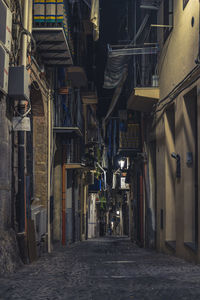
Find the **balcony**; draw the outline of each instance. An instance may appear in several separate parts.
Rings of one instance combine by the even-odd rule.
[[[118,153],[121,157],[122,154],[125,158],[126,157],[130,155],[130,152],[134,153],[140,151],[141,143],[140,122],[140,114],[137,112],[132,111],[128,110],[119,110],[119,121],[118,128],[119,126],[118,147]]]
[[[148,113],[152,111],[153,107],[157,102],[159,98],[160,94],[158,83],[158,76],[156,75],[157,61],[157,56],[153,55],[155,56],[150,56],[138,57],[136,61],[136,74],[135,86],[131,93],[127,103],[127,109],[132,110],[144,112]]]
[[[83,145],[82,141],[80,137],[74,137],[73,139],[69,138],[65,139],[64,150],[65,148],[65,168],[68,169],[79,169],[84,167],[81,160],[84,149],[83,150]]]
[[[79,90],[74,91],[70,88],[67,94],[58,95],[56,101],[54,108],[54,132],[57,134],[61,133],[62,134],[66,134],[68,137],[73,138],[77,136],[81,136],[82,138],[83,132],[83,126],[82,105]]]
[[[129,155],[130,152],[136,152],[140,151],[140,125],[137,123],[133,124],[127,124],[127,125],[126,129],[122,131],[121,129],[119,132],[119,143],[118,154]]]
[[[83,91],[82,94],[82,100],[83,104],[89,105],[98,104],[98,99],[96,91]]]
[[[159,98],[159,94],[160,94],[159,88],[153,87],[142,87],[140,88],[135,88],[131,95],[130,96],[127,103],[127,109],[132,110],[134,110],[148,113],[152,111],[153,107],[157,102]]]
[[[54,3],[50,0],[42,1],[34,0],[33,13],[33,27],[32,31],[37,45],[37,49],[45,65],[49,67],[54,67],[60,65],[64,66],[68,66],[73,64],[72,57],[73,47],[70,30],[69,31],[67,11],[65,1],[58,1]]]
[[[154,10],[158,10],[160,6],[161,2],[161,0],[141,0],[141,3],[140,8]]]

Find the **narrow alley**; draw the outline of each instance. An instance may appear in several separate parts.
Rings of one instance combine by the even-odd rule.
[[[152,250],[143,249],[130,242],[128,238],[124,237],[104,237],[90,240],[57,249],[51,254],[46,254],[37,261],[30,265],[26,266],[9,276],[0,279],[0,300],[13,299],[25,299],[29,300],[34,299],[55,299],[76,300],[80,299],[91,300],[110,300],[115,299],[132,300],[146,299],[157,300],[200,299],[200,266],[188,263],[183,260],[163,254],[159,254]]]
[[[200,300],[200,0],[0,0],[0,300],[38,300],[42,299],[51,300],[110,300],[114,299],[129,300],[189,300]]]

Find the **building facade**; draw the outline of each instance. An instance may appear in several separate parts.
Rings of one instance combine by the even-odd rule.
[[[157,177],[157,248],[162,251],[174,253],[179,256],[192,261],[199,262],[199,256],[199,166],[199,98],[198,94],[199,82],[199,1],[167,1],[161,4],[158,14],[158,24],[170,25],[168,28],[158,29],[158,38],[160,42],[161,48],[158,67],[159,72],[160,94],[160,99],[157,105],[156,112],[156,161],[157,167],[156,171]]]

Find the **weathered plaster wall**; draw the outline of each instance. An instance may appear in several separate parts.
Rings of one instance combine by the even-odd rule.
[[[163,29],[158,29],[158,38],[159,44],[161,48],[161,53],[159,59],[159,65],[160,91],[160,95],[161,99],[169,93],[191,70],[196,65],[195,61],[198,55],[199,43],[199,0],[190,0],[183,11],[183,1],[174,1],[174,25],[171,33],[163,47]],[[163,9],[163,0],[162,2],[158,17],[158,24],[164,24],[162,13]],[[191,23],[192,17],[194,17],[194,25],[192,28]]]
[[[16,239],[16,235],[12,229],[13,217],[13,202],[11,190],[12,190],[12,180],[11,175],[12,165],[11,160],[12,146],[11,135],[12,137],[11,124],[8,112],[8,105],[5,97],[0,95],[0,274],[13,271],[20,263],[19,253]]]
[[[186,153],[190,151],[189,149],[192,144],[191,135],[186,131],[190,130],[190,122],[185,108],[184,99],[184,95],[194,87],[199,85],[198,82],[180,94],[174,102],[175,126],[175,142],[173,141],[171,124],[166,111],[163,111],[157,114],[156,119],[157,124],[156,129],[156,140],[157,144],[156,151],[157,177],[157,249],[170,253],[175,253],[164,243],[169,240],[176,240],[176,254],[189,260],[196,261],[197,257],[192,250],[184,246],[186,235],[188,239],[188,231],[187,227],[190,217],[186,220],[186,210],[188,215],[192,215],[192,194],[190,186],[194,184],[194,180],[192,173],[194,170],[188,168],[186,164]],[[199,48],[199,0],[190,0],[183,11],[182,1],[174,1],[174,26],[168,38],[163,47],[159,59],[159,67],[158,65],[160,84],[160,95],[161,99],[169,93],[196,65],[195,61],[197,57]],[[181,179],[175,177],[176,167],[176,162],[171,156],[172,152],[178,153],[181,158]],[[158,17],[158,24],[164,24],[162,15],[163,3],[162,3]],[[158,28],[158,35],[161,46],[163,45],[162,30]],[[185,202],[191,202],[190,209],[186,209]],[[161,227],[161,213],[163,210],[163,230]],[[192,18],[194,18],[194,26],[191,25]]]

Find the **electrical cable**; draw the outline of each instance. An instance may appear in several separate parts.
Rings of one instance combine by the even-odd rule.
[[[177,91],[168,102],[164,104],[163,105],[160,109],[158,109],[155,111],[151,113],[151,117],[152,116],[161,111],[167,106],[173,102],[181,93],[182,92],[186,89],[188,88],[200,78],[200,75],[194,78],[194,79],[181,89]],[[164,97],[167,98],[165,97],[169,98],[169,96]]]
[[[167,99],[183,84],[184,84],[184,82],[188,80],[193,74],[194,73],[199,69],[200,69],[200,65],[198,65],[190,71],[183,80],[176,85],[169,94],[162,99],[156,104],[155,104],[154,108],[160,106],[161,102],[162,103]]]

